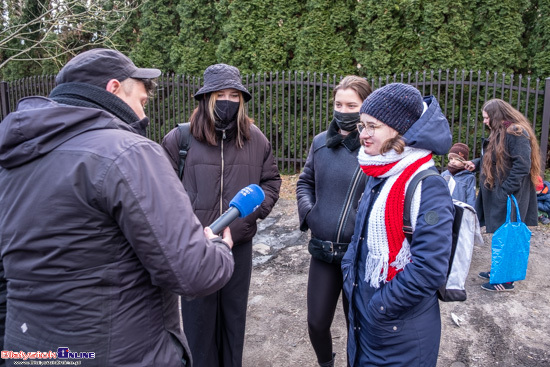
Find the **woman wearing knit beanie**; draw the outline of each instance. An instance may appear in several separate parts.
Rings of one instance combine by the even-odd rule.
[[[359,205],[352,241],[342,262],[345,294],[350,302],[348,348],[350,366],[436,366],[441,332],[440,312],[436,292],[445,282],[449,259],[454,208],[445,180],[439,175],[430,176],[421,181],[413,197],[411,208],[411,220],[413,229],[412,242],[408,243],[403,231],[403,205],[405,190],[412,177],[426,169],[435,170],[432,154],[446,154],[450,146],[451,136],[448,124],[434,96],[423,98],[415,87],[399,83],[393,83],[376,90],[363,103],[361,109],[361,122],[358,126],[362,145],[358,157],[363,172],[370,177]]]
[[[359,133],[356,126],[359,121],[359,110],[363,102],[372,91],[371,87],[366,79],[351,75],[344,78],[333,90],[334,108],[333,118],[327,130],[317,135],[313,140],[305,166],[298,180],[296,192],[301,230],[311,229],[311,238],[308,248],[312,256],[310,262],[307,293],[307,316],[309,337],[320,367],[334,367],[334,355],[332,347],[332,338],[330,330],[342,288],[341,260],[351,240],[359,199],[364,189],[366,177],[360,170],[356,157],[360,147]],[[347,320],[348,302],[344,295],[342,301]]]

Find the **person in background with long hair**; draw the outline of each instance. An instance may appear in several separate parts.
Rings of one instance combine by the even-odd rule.
[[[514,195],[518,203],[522,221],[528,226],[537,226],[537,200],[535,188],[541,169],[540,151],[536,136],[528,120],[517,110],[508,103],[500,99],[491,99],[484,104],[482,109],[483,123],[491,129],[489,136],[483,143],[483,148],[481,157],[465,163],[466,170],[480,172],[480,188],[475,207],[480,221],[480,226],[486,226],[486,233],[493,233],[505,222],[507,213],[507,195]],[[488,282],[482,285],[483,289],[490,291],[510,291],[514,289],[513,282],[501,284],[492,284]],[[485,279],[490,279],[490,272],[480,272],[479,276]],[[512,210],[512,220],[515,220],[515,210]]]
[[[311,239],[308,247],[312,255],[309,270],[307,298],[308,322],[309,336],[319,364],[324,367],[334,366],[334,354],[332,350],[332,338],[330,329],[342,287],[341,259],[345,253],[353,233],[358,201],[364,189],[366,177],[360,170],[356,157],[360,144],[357,128],[359,121],[359,110],[363,101],[372,91],[370,84],[363,78],[356,76],[345,76],[333,90],[334,107],[333,118],[327,130],[317,135],[313,140],[306,163],[297,183],[297,201],[301,230],[311,229]],[[347,321],[348,304],[347,298],[343,295],[343,306]]]
[[[238,191],[250,184],[258,184],[265,193],[265,199],[259,208],[245,218],[237,218],[230,226],[234,245],[232,249],[235,262],[234,275],[223,288],[212,295],[192,300],[182,300],[182,313],[187,336],[195,365],[201,367],[241,367],[244,342],[247,304],[252,268],[252,239],[257,229],[256,220],[265,218],[278,200],[281,180],[269,141],[247,115],[245,102],[251,100],[251,95],[242,84],[240,73],[236,67],[224,64],[216,64],[208,67],[204,73],[204,85],[194,96],[198,104],[190,119],[191,140],[185,164],[182,181],[191,201],[196,215],[204,226],[209,225],[228,209],[229,203]],[[180,131],[177,127],[166,135],[162,143],[170,158],[174,169],[178,172]]]

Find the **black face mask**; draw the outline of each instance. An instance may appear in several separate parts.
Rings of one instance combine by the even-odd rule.
[[[146,136],[146,129],[149,124],[150,120],[147,116],[142,119],[131,123],[129,125],[139,134],[143,136]]]
[[[240,102],[235,102],[227,100],[217,100],[215,104],[215,114],[217,117],[217,121],[222,127],[227,125],[236,119],[240,104]]]
[[[355,130],[357,126],[356,126],[360,121],[360,116],[359,112],[344,113],[334,110],[333,117],[336,123],[341,130],[348,131],[350,132]]]

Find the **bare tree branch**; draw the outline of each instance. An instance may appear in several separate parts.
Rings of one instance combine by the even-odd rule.
[[[31,19],[24,22],[14,14],[9,14],[3,18],[4,23],[0,31],[0,55],[4,55],[4,59],[0,59],[0,69],[10,62],[15,61],[39,61],[52,60],[59,64],[63,56],[69,54],[77,54],[80,50],[100,45],[104,46],[113,44],[112,37],[123,27],[130,17],[130,15],[148,1],[128,0],[112,0],[112,10],[105,10],[106,1],[88,0],[52,0],[47,2],[47,6],[41,3],[40,12]]]

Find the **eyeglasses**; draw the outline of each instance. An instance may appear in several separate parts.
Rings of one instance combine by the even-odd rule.
[[[368,125],[361,122],[362,123],[357,123],[357,129],[360,135],[365,129],[366,134],[371,137],[374,136],[375,130],[380,126],[378,126],[372,124],[368,124]]]

